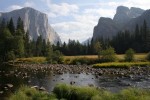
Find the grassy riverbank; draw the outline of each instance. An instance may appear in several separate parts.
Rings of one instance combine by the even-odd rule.
[[[99,57],[96,55],[80,55],[78,56],[64,56],[64,59],[73,59],[71,60],[78,58],[87,58],[92,59],[96,59]],[[136,61],[141,61],[145,60],[147,54],[145,53],[138,53],[134,55]],[[125,54],[117,54],[116,57],[117,57],[119,61],[123,61],[124,59]]]
[[[128,68],[136,66],[138,67],[149,66],[150,66],[150,62],[112,62],[110,63],[102,63],[94,64],[93,67],[96,68]]]
[[[17,58],[15,61],[15,62],[20,63],[45,63],[46,62],[46,58],[44,57],[30,57],[28,58]]]
[[[98,56],[96,55],[83,55],[79,56],[66,56],[62,57],[64,58],[62,62],[64,63],[62,64],[94,64],[99,62],[98,60]],[[46,58],[44,57],[31,57],[29,58],[18,58],[14,61],[17,63],[46,63]],[[145,58],[146,58],[146,54],[142,53],[144,54],[135,54],[135,61],[137,62],[141,61],[140,62],[146,61]],[[116,55],[118,62],[124,62],[124,54],[119,54],[117,55]]]
[[[108,91],[101,89],[97,89],[93,87],[82,87],[69,85],[63,84],[60,84],[56,85],[52,93],[50,94],[44,91],[43,92],[35,89],[36,88],[32,88],[24,86],[20,88],[17,92],[10,96],[9,100],[148,100],[150,97],[150,90],[143,89],[131,88],[125,89],[121,91],[118,93],[112,93]]]

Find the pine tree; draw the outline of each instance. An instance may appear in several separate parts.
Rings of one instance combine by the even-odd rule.
[[[6,27],[7,26],[6,23],[5,19],[3,18],[1,23],[0,24],[0,32],[2,32]]]
[[[23,22],[20,17],[19,17],[17,21],[17,26],[16,30],[15,35],[19,36],[23,36],[21,37],[25,38],[25,34]]]
[[[46,47],[46,60],[50,63],[52,63],[52,58],[53,50],[51,45],[49,41],[48,40]]]
[[[13,35],[15,32],[15,27],[13,21],[13,19],[11,18],[8,24],[8,28]]]
[[[24,38],[24,42],[25,54],[26,57],[30,57],[31,55],[31,45],[29,35],[29,31],[27,31]]]
[[[135,41],[139,41],[140,39],[140,33],[138,24],[137,23],[135,30],[135,34],[134,32],[135,36]]]
[[[1,34],[0,35],[0,48],[1,46],[0,51],[0,57],[1,61],[7,61],[8,60],[6,55],[7,55],[8,52],[12,50],[13,45],[12,44],[12,39],[13,37],[9,30],[10,29],[4,28]]]
[[[42,51],[42,56],[46,56],[46,43],[45,39],[43,39],[42,44],[42,48],[41,53]]]
[[[41,35],[37,38],[36,45],[36,56],[41,56],[42,54],[42,36]]]
[[[15,36],[14,39],[14,43],[13,41],[14,45],[14,49],[16,57],[20,57],[19,58],[24,56],[25,49],[24,48],[24,41],[22,36]]]
[[[144,52],[148,52],[149,49],[150,51],[149,47],[150,49],[150,33],[147,26],[147,23],[144,19],[143,28],[143,41],[144,45],[143,43]]]
[[[96,54],[97,52],[97,54],[102,50],[101,43],[98,41],[96,41],[94,45],[94,50]]]

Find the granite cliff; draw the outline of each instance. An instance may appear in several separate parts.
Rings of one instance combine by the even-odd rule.
[[[30,38],[36,40],[38,36],[40,36],[41,35],[43,39],[44,39],[51,42],[52,44],[56,44],[58,41],[61,42],[60,37],[58,35],[50,25],[49,26],[48,20],[48,16],[45,14],[41,12],[29,7],[25,7],[25,8],[20,9],[9,12],[6,12],[0,13],[0,19],[6,18],[4,19],[8,21],[9,21],[11,17],[13,20],[16,27],[17,21],[17,20],[20,16],[24,23],[24,30],[27,31],[28,29],[30,37]]]

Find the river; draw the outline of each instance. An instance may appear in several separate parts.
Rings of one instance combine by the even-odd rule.
[[[21,67],[15,67],[3,65],[0,66],[0,96],[1,98],[9,96],[9,95],[15,91],[22,85],[34,86],[43,87],[49,92],[51,92],[56,84],[60,83],[64,83],[73,85],[84,86],[93,86],[111,91],[112,92],[117,92],[125,88],[131,87],[146,88],[150,88],[150,68],[148,67],[137,68],[131,69],[94,69],[90,67],[92,66],[82,65],[48,65],[28,64],[24,64],[22,65],[18,65]],[[116,74],[111,74],[113,73],[118,73]]]

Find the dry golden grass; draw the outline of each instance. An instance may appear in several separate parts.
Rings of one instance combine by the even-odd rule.
[[[95,55],[81,55],[77,56],[64,56],[64,59],[69,59],[82,58],[97,58],[99,56]]]
[[[44,57],[30,57],[28,58],[17,58],[16,61],[17,62],[32,63],[42,63],[46,62],[46,58]]]
[[[46,62],[46,58],[44,57],[30,57],[28,58],[17,58],[16,61],[17,62],[34,63],[45,63]],[[80,55],[78,56],[64,56],[64,61],[68,59],[73,60],[74,59],[81,58],[96,59],[99,57],[96,55]],[[141,61],[145,60],[145,58],[147,54],[141,53],[143,54],[139,53],[141,54],[135,54],[135,60],[137,61]],[[118,54],[117,57],[119,61],[123,61],[124,59],[124,54]]]
[[[149,67],[150,63],[150,62],[113,62],[107,63],[109,62],[105,63],[101,63],[95,64],[92,66],[95,68],[127,68],[135,66],[142,66],[140,67],[144,66],[147,66],[148,65]]]
[[[97,59],[99,57],[96,55],[80,55],[78,56],[64,56],[64,59],[69,59],[82,58],[86,58]],[[138,53],[136,54],[135,55],[135,60],[139,61],[144,60],[147,54],[145,53]],[[116,55],[119,60],[124,60],[124,58],[125,54],[118,54]]]

